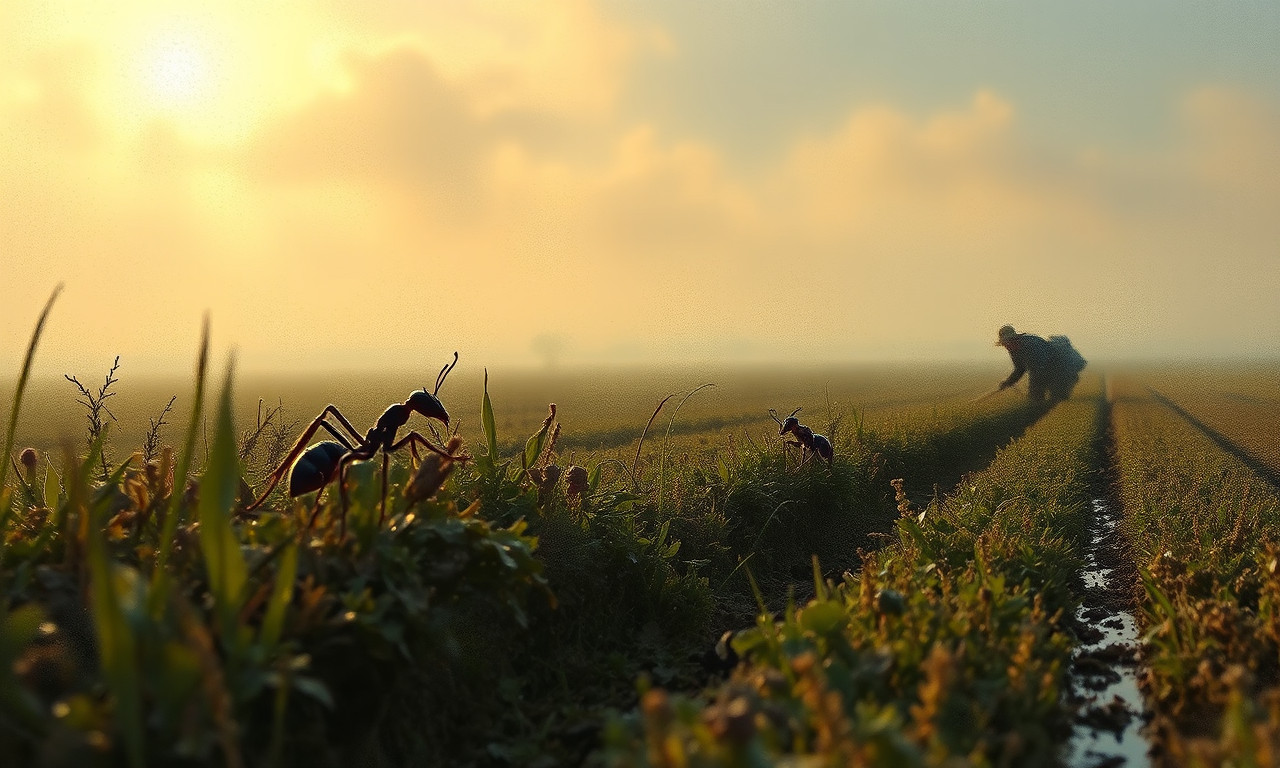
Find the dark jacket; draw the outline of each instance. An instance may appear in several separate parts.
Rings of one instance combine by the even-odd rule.
[[[1054,364],[1054,354],[1049,342],[1042,338],[1031,334],[1019,334],[1005,345],[1014,365],[1014,369],[1001,386],[1006,388],[1016,383],[1025,373],[1031,372],[1033,380],[1048,375]]]

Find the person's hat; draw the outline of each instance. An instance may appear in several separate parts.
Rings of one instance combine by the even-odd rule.
[[[1012,325],[1003,325],[998,332],[998,339],[995,345],[999,346],[1004,344],[1008,341],[1018,336],[1018,334]]]

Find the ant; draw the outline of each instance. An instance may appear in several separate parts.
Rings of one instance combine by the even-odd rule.
[[[803,408],[797,408],[784,420],[779,418],[774,408],[769,410],[770,415],[780,426],[779,436],[785,435],[789,433],[797,439],[784,442],[784,449],[788,446],[797,446],[801,448],[802,456],[801,467],[815,454],[827,461],[830,467],[833,462],[833,446],[828,438],[815,432],[807,426],[800,424],[796,416]],[[809,455],[805,456],[807,450]]]
[[[289,497],[294,498],[313,491],[320,491],[337,477],[341,499],[340,537],[344,537],[348,498],[344,480],[347,467],[351,462],[369,460],[382,451],[382,497],[378,525],[384,522],[387,500],[387,482],[390,453],[409,445],[415,460],[419,460],[418,445],[451,460],[468,461],[469,455],[454,455],[434,445],[416,431],[411,431],[401,440],[395,441],[397,430],[406,424],[414,412],[443,423],[447,432],[450,417],[437,396],[440,388],[459,359],[455,351],[453,362],[442,367],[432,394],[424,388],[413,392],[404,403],[395,403],[388,407],[363,438],[337,407],[331,404],[325,407],[300,436],[281,463],[269,477],[267,486],[260,496],[243,511],[250,512],[258,508],[289,470]],[[305,446],[317,430],[322,428],[337,440]],[[318,497],[307,528],[314,525],[320,506]],[[327,420],[331,415],[346,432],[341,431]]]

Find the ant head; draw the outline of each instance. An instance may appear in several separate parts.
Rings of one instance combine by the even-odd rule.
[[[455,350],[452,362],[444,366],[438,375],[434,391],[429,393],[424,389],[413,392],[405,404],[408,408],[429,418],[434,418],[444,423],[447,428],[449,424],[449,417],[444,407],[436,396],[448,375],[456,365],[458,360],[458,354]]]
[[[769,412],[774,421],[779,424],[780,428],[779,436],[783,435],[789,432],[795,433],[795,430],[800,426],[796,416],[802,408],[795,409],[785,420],[779,419],[775,410],[771,408]]]
[[[447,428],[449,424],[449,415],[437,397],[423,389],[412,393],[405,404],[409,409],[429,418],[434,418],[444,423]]]

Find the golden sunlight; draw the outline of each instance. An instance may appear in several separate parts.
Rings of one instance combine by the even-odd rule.
[[[210,88],[210,57],[196,38],[188,36],[176,36],[158,41],[152,48],[144,53],[142,64],[145,86],[154,101],[165,108],[183,108],[195,104],[208,95]]]

